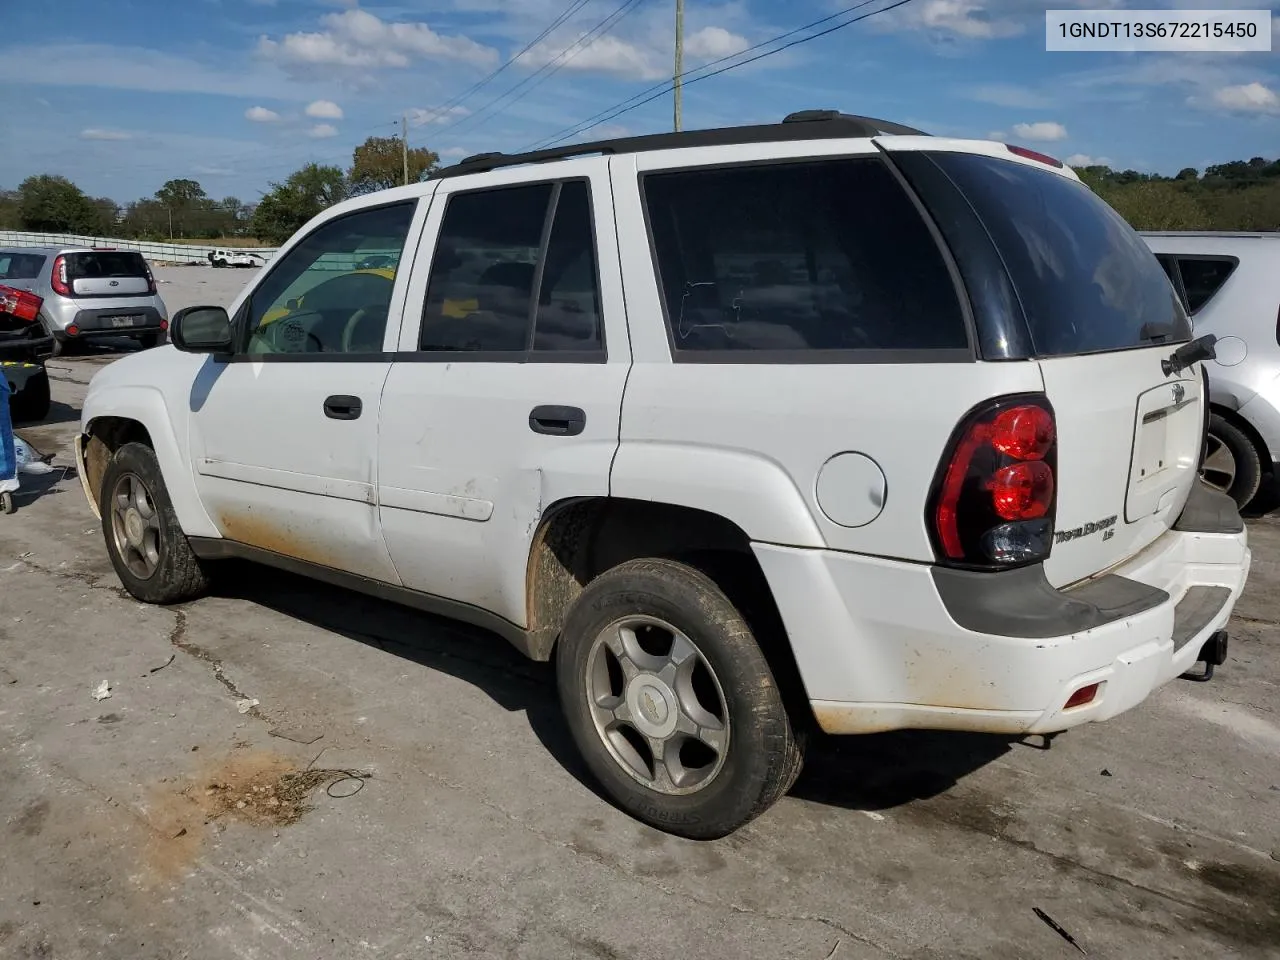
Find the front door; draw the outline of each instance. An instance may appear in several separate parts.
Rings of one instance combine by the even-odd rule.
[[[326,222],[279,257],[235,314],[240,351],[230,359],[210,358],[194,385],[191,400],[191,451],[198,487],[206,510],[225,538],[277,554],[393,583],[398,582],[378,528],[376,505],[376,454],[379,402],[400,324],[409,270],[398,271],[400,257],[415,222],[416,201],[411,200],[347,214]],[[379,267],[361,266],[372,255],[379,255]]]
[[[618,444],[620,405],[630,358],[614,230],[593,230],[593,223],[612,224],[607,160],[572,164],[572,177],[557,179],[555,165],[505,173],[486,176],[486,189],[477,190],[462,178],[442,181],[433,202],[408,299],[400,352],[383,393],[379,455],[380,515],[389,551],[406,586],[484,609],[525,626],[525,579],[530,546],[541,519],[558,500],[608,495],[609,472]]]

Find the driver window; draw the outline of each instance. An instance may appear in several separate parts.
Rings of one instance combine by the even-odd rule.
[[[394,280],[416,205],[411,202],[362,211],[332,221],[317,229],[275,264],[250,301],[248,316],[247,354],[258,357],[287,354],[365,354],[382,352]]]

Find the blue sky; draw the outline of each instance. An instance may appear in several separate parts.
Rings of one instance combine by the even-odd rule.
[[[410,143],[431,146],[448,161],[476,151],[525,149],[664,79],[671,71],[674,0],[637,0],[611,28],[589,45],[571,45],[621,6],[624,0],[586,0],[576,14],[480,91],[444,111],[440,110],[523,47],[571,5],[567,0],[117,0],[58,0],[55,14],[41,4],[8,4],[0,50],[0,83],[11,107],[1,117],[0,187],[12,188],[31,173],[56,172],[120,203],[152,194],[167,178],[192,177],[216,197],[235,195],[248,202],[308,160],[349,165],[352,148],[369,135],[396,135],[401,114],[410,113]],[[1280,16],[1271,54],[1092,54],[1044,52],[1044,10],[1048,7],[1121,7],[1128,0],[913,0],[902,7],[750,66],[686,88],[686,127],[772,121],[803,108],[835,108],[904,122],[938,135],[1001,136],[1081,164],[1091,158],[1116,166],[1167,172],[1258,155],[1280,157]],[[852,0],[686,0],[686,70],[854,4]],[[670,129],[672,100],[667,96],[594,129],[585,138]],[[1276,0],[1253,4],[1140,0],[1133,7],[1280,7]],[[557,71],[534,74],[569,48]],[[889,3],[873,0],[863,13]]]

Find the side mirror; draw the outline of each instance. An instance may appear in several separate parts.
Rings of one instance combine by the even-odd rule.
[[[192,353],[228,354],[233,352],[233,333],[230,319],[225,309],[218,306],[198,306],[180,309],[172,319],[169,332],[171,343],[179,350]]]

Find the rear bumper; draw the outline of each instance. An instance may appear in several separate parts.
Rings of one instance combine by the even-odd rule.
[[[163,332],[167,319],[154,306],[131,306],[79,310],[60,332],[62,338],[86,338],[103,336],[124,337]],[[118,326],[117,322],[124,317],[132,318],[128,326]]]
[[[1010,734],[1049,733],[1112,717],[1139,704],[1156,689],[1193,667],[1206,640],[1225,627],[1246,580],[1251,561],[1246,532],[1236,513],[1232,532],[1224,532],[1221,511],[1207,510],[1219,521],[1199,524],[1212,530],[1175,529],[1105,576],[1061,592],[1049,586],[1038,568],[1002,574],[955,575],[939,568],[847,554],[757,544],[754,548],[773,590],[818,724],[826,733],[853,734],[908,728],[945,729]],[[1075,691],[1095,683],[1101,685],[1091,702],[1069,709],[1064,706]],[[965,577],[985,578],[987,587]]]

